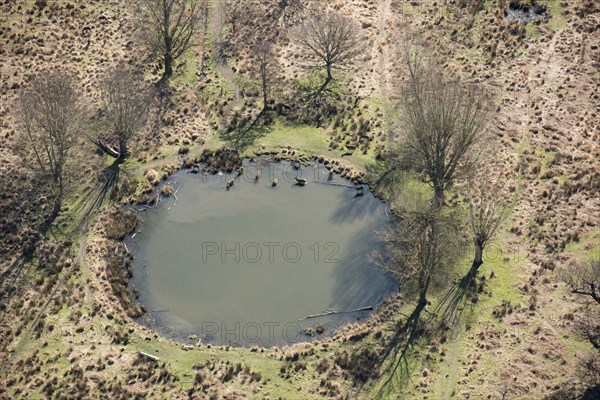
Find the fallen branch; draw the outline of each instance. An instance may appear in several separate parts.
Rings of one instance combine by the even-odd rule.
[[[94,144],[102,151],[106,154],[116,159],[118,159],[121,155],[118,151],[106,143],[101,140],[101,139],[93,137],[90,137],[91,142]]]
[[[155,362],[157,362],[161,359],[159,357],[143,352],[140,351],[139,353],[140,355],[145,357]]]
[[[356,189],[356,186],[332,182],[326,182],[318,181],[318,180],[314,182],[326,185],[342,187],[354,189]]]
[[[370,311],[374,309],[374,306],[366,306],[368,307],[357,308],[359,309],[341,311],[329,310],[323,313],[311,315],[297,321],[301,321],[314,318],[331,315],[347,313],[353,313],[363,311]]]

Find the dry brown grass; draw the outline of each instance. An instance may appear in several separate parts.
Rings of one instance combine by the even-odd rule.
[[[585,374],[575,367],[586,353],[563,336],[575,336],[582,303],[566,293],[554,276],[554,267],[570,263],[580,255],[561,252],[584,239],[600,224],[600,146],[597,64],[600,54],[598,46],[598,2],[591,0],[564,0],[563,25],[543,22],[528,31],[521,25],[504,21],[503,2],[492,2],[475,16],[446,1],[453,18],[440,16],[438,3],[423,2],[418,15],[399,1],[391,1],[392,12],[383,19],[391,32],[379,39],[379,3],[373,0],[329,1],[326,6],[357,18],[372,46],[350,79],[353,92],[365,98],[379,96],[380,71],[400,69],[393,59],[380,67],[381,51],[403,37],[398,27],[406,26],[426,38],[446,69],[468,80],[484,82],[498,103],[498,114],[491,129],[502,144],[501,157],[507,171],[523,172],[520,204],[510,220],[511,239],[524,244],[528,259],[520,267],[515,289],[519,291],[519,303],[501,303],[491,310],[503,319],[499,327],[472,328],[477,341],[461,356],[458,396],[483,397],[490,386],[510,386],[510,395],[541,397],[556,393],[566,380],[573,380],[576,391],[594,382],[595,360],[583,365]],[[28,194],[30,178],[12,151],[18,133],[13,116],[15,96],[36,74],[60,65],[76,75],[91,103],[97,99],[97,82],[106,68],[122,61],[142,65],[133,36],[133,13],[128,2],[21,1],[1,0],[0,49],[0,180],[3,186],[0,195],[0,257],[3,270],[37,234],[33,228],[46,204],[43,197]],[[94,387],[113,398],[143,397],[151,383],[173,387],[171,374],[115,351],[92,363],[88,357],[66,348],[50,363],[48,376],[43,374],[40,354],[28,355],[10,368],[14,373],[0,385],[0,396],[27,397],[38,387],[48,396],[84,396]],[[152,134],[136,144],[141,152],[133,157],[141,161],[154,157],[162,145],[176,145],[178,150],[204,142],[210,128],[217,128],[237,111],[239,121],[255,110],[258,92],[250,86],[241,88],[243,99],[238,103],[232,92],[214,71],[207,70],[209,79],[174,88],[167,109],[151,129]],[[59,289],[47,308],[49,316],[57,314],[63,305],[77,310],[84,299],[95,298],[90,314],[124,322],[131,304],[127,299],[127,256],[114,243],[135,225],[128,217],[114,215],[116,223],[101,218],[91,232],[100,236],[88,241],[86,252],[91,276]],[[0,305],[3,319],[0,349],[14,347],[54,288],[57,275],[75,263],[62,244],[45,243],[37,249],[49,274],[24,285],[4,285],[1,292],[13,294]],[[382,158],[383,111],[372,109],[336,124],[334,146],[356,147],[355,152],[374,147]],[[244,79],[251,77],[251,55],[243,49],[243,39],[254,37],[266,27],[266,19],[253,17],[268,15],[274,2],[247,0],[252,9],[234,37],[226,27],[226,39],[231,42],[230,66]],[[227,394],[228,379],[243,379],[254,384],[265,379],[233,364],[197,370],[194,398]],[[303,59],[295,44],[286,36],[282,20],[270,32],[276,37],[278,61],[288,80],[304,76]],[[342,397],[353,378],[349,372],[345,383],[343,378],[344,368],[320,360],[317,371],[324,381],[314,392],[329,397]],[[356,326],[332,340],[350,341],[353,335],[387,339],[378,326],[398,313],[398,304],[388,304],[365,326]],[[289,350],[290,364],[284,373],[303,373],[302,362],[307,362],[306,371],[311,371],[309,349]],[[129,333],[115,325],[103,335],[122,346]],[[114,195],[125,200],[133,194],[138,183],[123,183]],[[71,364],[64,377],[50,368],[61,357]],[[323,162],[342,173],[357,173],[323,155]],[[157,197],[148,181],[139,202],[153,202]],[[424,391],[430,390],[431,370],[415,383]],[[122,379],[110,379],[102,374],[110,367],[124,373]],[[158,79],[157,66],[146,66],[149,83]],[[162,180],[174,170],[155,168],[155,180]],[[48,316],[33,329],[35,334],[49,329]],[[236,159],[217,164],[219,169],[236,169]],[[510,328],[516,326],[527,334],[517,336]],[[243,398],[244,394],[231,391],[228,396]],[[504,360],[487,366],[484,360]],[[300,16],[293,16],[289,23],[300,22]],[[323,2],[311,2],[309,7],[322,6]],[[73,311],[73,319],[86,319]],[[2,350],[0,363],[9,356]]]

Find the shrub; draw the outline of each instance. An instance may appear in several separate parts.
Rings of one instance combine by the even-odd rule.
[[[162,187],[161,192],[164,195],[168,197],[174,194],[174,190],[173,186],[169,185],[166,185]]]
[[[160,175],[156,170],[152,169],[148,171],[147,172],[145,176],[148,181],[153,185],[159,184],[161,177]]]

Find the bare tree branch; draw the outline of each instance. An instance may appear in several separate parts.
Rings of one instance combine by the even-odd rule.
[[[263,99],[263,110],[268,110],[271,91],[277,79],[278,73],[276,70],[276,59],[272,43],[266,42],[258,45],[255,49],[256,59],[257,59],[256,70],[260,82]]]
[[[199,0],[141,0],[143,7],[141,26],[143,33],[143,39],[149,52],[163,58],[164,66],[164,72],[159,84],[165,83],[173,74],[173,63],[184,53],[192,47],[193,43],[192,39],[198,29],[202,19],[202,8]]]
[[[600,260],[592,260],[567,269],[563,269],[559,274],[561,278],[567,285],[570,289],[572,293],[576,294],[589,296],[599,304],[600,304]]]
[[[65,182],[68,175],[67,166],[71,153],[83,128],[85,111],[80,93],[76,89],[76,84],[67,72],[53,72],[37,76],[23,91],[20,98],[20,111],[18,115],[26,142],[25,156],[33,159],[37,171],[48,184],[55,198],[55,206],[54,213],[58,214],[65,189]]]
[[[285,27],[287,27],[290,21],[296,14],[300,14],[304,11],[305,7],[301,0],[279,0],[277,4],[277,8],[274,13],[274,18],[277,20],[282,20]]]
[[[469,220],[475,248],[475,252],[473,264],[470,274],[474,277],[478,269],[483,263],[483,253],[487,244],[493,239],[502,223],[506,220],[516,202],[516,196],[512,196],[508,195],[511,179],[499,173],[494,173],[490,164],[482,166],[469,178],[466,189],[466,195],[469,207]]]
[[[119,66],[107,74],[101,85],[101,112],[100,117],[102,133],[92,138],[92,142],[98,146],[102,151],[114,158],[124,159],[129,156],[128,142],[139,133],[146,123],[149,108],[152,97],[149,89],[143,79],[125,67]]]
[[[451,213],[444,213],[438,207],[429,207],[424,210],[415,210],[401,213],[400,221],[392,225],[382,232],[381,236],[387,244],[384,255],[376,254],[375,257],[380,266],[395,276],[401,284],[410,281],[416,282],[419,294],[419,304],[427,302],[427,295],[433,277],[450,269],[458,261],[462,242],[456,232],[460,229],[456,218]]]
[[[406,52],[405,57],[409,77],[401,90],[401,121],[397,161],[401,166],[424,174],[428,183],[434,188],[435,200],[438,204],[444,204],[444,193],[456,180],[467,177],[479,162],[478,146],[485,140],[487,134],[486,127],[488,116],[485,98],[480,88],[474,85],[464,85],[446,80],[432,63],[428,63],[427,58],[417,52]]]
[[[333,70],[343,68],[348,65],[352,60],[362,53],[365,47],[365,43],[360,34],[359,26],[352,20],[338,13],[327,13],[325,14],[318,14],[304,23],[296,33],[297,41],[308,53],[315,63],[320,68],[325,68],[327,72],[327,77],[319,92],[323,92],[333,78]]]

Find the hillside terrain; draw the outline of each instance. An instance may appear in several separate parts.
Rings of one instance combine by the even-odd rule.
[[[150,88],[162,78],[161,57],[150,57],[143,45],[140,4],[121,0],[0,0],[0,399],[150,398],[193,399],[591,399],[600,397],[600,305],[591,296],[574,293],[564,281],[564,273],[600,261],[600,3],[593,0],[536,0],[536,14],[530,21],[512,17],[528,0],[381,0],[281,1],[277,0],[209,1],[192,47],[175,62],[174,74],[153,100],[147,125],[130,145],[132,155],[123,162],[119,183],[93,207],[87,208],[112,159],[99,153],[90,140],[100,109],[100,84],[107,71],[120,65],[139,70]],[[480,87],[490,96],[493,111],[487,128],[493,140],[483,151],[518,200],[486,251],[478,276],[478,293],[466,303],[459,318],[435,329],[425,323],[419,338],[412,343],[405,370],[389,368],[379,359],[415,302],[401,291],[384,302],[367,320],[357,321],[327,337],[285,347],[245,348],[206,345],[192,337],[183,343],[161,335],[135,319],[145,312],[129,292],[127,282],[132,255],[121,240],[136,229],[137,217],[125,208],[156,202],[158,184],[180,168],[219,158],[208,152],[236,147],[239,157],[267,156],[325,164],[342,176],[371,184],[373,166],[386,162],[389,138],[399,131],[400,88],[408,80],[402,53],[411,42],[424,46],[451,78]],[[28,148],[19,119],[19,95],[36,77],[55,71],[72,75],[84,97],[91,124],[78,136],[62,210],[52,219],[50,194],[40,186],[23,149]],[[299,27],[316,12],[336,12],[354,20],[366,45],[350,66],[335,72],[330,88],[337,100],[325,114],[311,114],[300,103],[302,88],[320,85],[324,75],[312,68],[298,38]],[[264,115],[256,47],[265,41],[273,42],[271,110],[263,126],[249,125]],[[425,311],[434,314],[448,283],[457,282],[470,269],[470,251],[454,270],[439,279]],[[461,204],[460,184],[447,193],[451,205]],[[393,208],[401,202],[382,192]],[[416,192],[426,185],[413,181]]]

